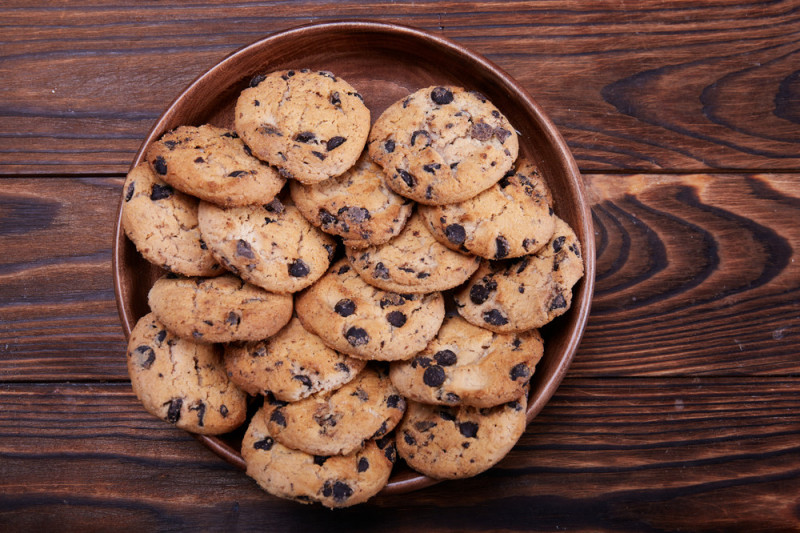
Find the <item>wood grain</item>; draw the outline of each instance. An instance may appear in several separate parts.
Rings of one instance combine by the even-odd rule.
[[[800,56],[798,50],[800,11],[793,0],[751,4],[739,1],[600,3],[589,0],[484,3],[478,8],[470,2],[395,2],[379,6],[351,1],[334,2],[227,3],[210,1],[181,5],[107,2],[51,7],[49,3],[5,2],[0,10],[5,32],[0,57],[0,175],[124,173],[152,122],[192,79],[238,48],[274,32],[313,22],[362,17],[415,26],[453,39],[489,57],[522,83],[560,127],[584,171],[615,169],[659,170],[750,169],[800,169]]]
[[[422,524],[436,524],[446,531],[546,529],[660,531],[718,531],[729,527],[760,531],[790,530],[800,524],[798,509],[800,489],[800,398],[794,393],[800,384],[797,378],[653,379],[568,379],[511,453],[498,467],[473,479],[442,484],[408,495],[378,498],[361,507],[336,512],[336,530],[410,531]],[[0,385],[0,451],[4,484],[0,497],[0,523],[4,530],[74,528],[90,521],[101,530],[123,523],[129,530],[265,528],[290,531],[329,529],[332,514],[322,508],[303,506],[268,496],[243,474],[218,459],[187,435],[144,412],[126,384],[30,385]],[[741,506],[736,514],[728,506]]]
[[[800,230],[796,223],[800,214],[800,177],[788,174],[706,175],[593,175],[585,177],[592,200],[597,246],[597,284],[591,317],[583,340],[570,370],[570,376],[786,375],[800,373],[797,351],[800,317],[798,306],[800,273],[795,251],[800,248]],[[0,259],[0,355],[0,381],[87,379],[125,380],[124,343],[113,295],[110,253],[113,220],[122,181],[118,179],[0,179],[0,249],[8,251]]]

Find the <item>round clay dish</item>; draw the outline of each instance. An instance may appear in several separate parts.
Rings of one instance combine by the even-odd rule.
[[[595,275],[595,253],[591,214],[578,168],[565,142],[554,125],[523,87],[489,60],[448,39],[413,28],[376,22],[356,21],[308,25],[277,33],[243,48],[224,59],[189,85],[159,118],[142,144],[131,166],[141,163],[145,148],[164,133],[178,126],[209,124],[232,128],[234,105],[239,94],[254,75],[281,69],[309,69],[330,71],[345,79],[362,95],[374,121],[392,103],[420,88],[435,85],[456,85],[482,93],[506,115],[519,133],[521,154],[536,162],[552,191],[556,213],[574,229],[582,244],[586,274],[574,288],[571,310],[541,330],[545,341],[545,352],[532,378],[527,417],[528,423],[540,412],[562,381],[580,341],[589,315]],[[113,266],[116,300],[126,338],[138,319],[148,312],[147,293],[152,285],[164,272],[144,260],[125,236],[120,223],[121,201],[117,216],[113,256]],[[433,485],[436,481],[402,466],[397,468],[381,494],[398,494]],[[244,463],[239,452],[241,432],[219,437],[196,436],[208,447],[224,459],[244,470]]]

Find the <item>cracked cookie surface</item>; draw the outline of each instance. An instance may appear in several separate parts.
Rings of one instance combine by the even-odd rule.
[[[165,181],[177,189],[206,201],[227,207],[269,202],[281,189],[285,181],[276,170],[253,156],[237,134],[232,131],[206,124],[201,126],[181,126],[165,134],[147,149],[145,157],[154,172]]]
[[[434,205],[458,202],[471,198],[500,180],[511,167],[518,154],[518,139],[513,127],[497,108],[482,95],[456,87],[434,87],[419,90],[388,107],[376,121],[370,133],[368,148],[370,157],[384,169],[388,185],[398,193],[424,204]]]
[[[450,405],[469,405],[479,407],[491,407],[514,400],[522,395],[543,353],[543,340],[536,329],[517,334],[498,334],[473,325],[458,316],[447,317],[437,335],[424,350],[410,360],[392,363],[390,374],[393,383],[404,396],[415,401],[431,404]]]
[[[419,213],[414,213],[398,236],[386,243],[361,249],[347,248],[347,257],[352,267],[356,269],[365,281],[371,285],[385,290],[404,293],[428,293],[453,288],[465,282],[479,266],[480,258],[452,250],[438,242],[426,227]]]
[[[295,204],[308,221],[325,232],[343,237],[344,245],[359,248],[384,243],[399,233],[413,210],[413,203],[407,199],[394,193],[384,182],[382,170],[364,153],[355,166],[338,176],[313,185],[304,185],[294,180],[290,182],[291,196]]]
[[[339,259],[317,283],[296,297],[295,308],[298,317],[306,328],[321,337],[324,342],[338,351],[361,358],[389,361],[409,358],[425,347],[429,340],[435,336],[444,318],[444,301],[441,293],[419,294],[400,294],[381,290],[366,283],[345,259]]]
[[[196,433],[215,435],[229,432],[245,422],[246,414],[246,394],[235,386],[228,378],[225,372],[221,351],[218,346],[198,344],[174,335],[151,313],[141,318],[132,330],[127,349],[127,364],[133,390],[148,412],[180,428]]]
[[[324,274],[335,251],[335,242],[332,237],[312,226],[293,205],[283,203],[277,198],[268,204],[229,208],[222,208],[202,201],[197,212],[202,236],[207,245],[225,268],[248,282],[273,292],[296,292],[310,285]]]
[[[224,272],[218,261],[212,254],[203,240],[198,225],[198,200],[175,189],[157,177],[145,162],[130,171],[124,183],[121,221],[125,233],[146,260],[168,271],[190,276],[213,276]]]
[[[499,462],[511,449],[525,431],[526,423],[527,393],[515,400],[493,408],[459,407],[448,407],[425,404],[409,400],[406,415],[396,431],[397,454],[404,459],[412,469],[436,479],[453,479],[470,477],[479,474]]]
[[[318,456],[289,448],[277,442],[269,430],[263,407],[253,417],[242,441],[241,453],[246,465],[247,475],[254,479],[261,487],[272,495],[305,503],[318,502],[327,507],[334,508],[346,507],[364,502],[381,490],[387,483],[396,459],[396,450],[394,440],[388,437],[367,441],[363,447],[348,455]]]
[[[313,454],[326,456],[350,454],[370,439],[383,437],[400,422],[406,407],[406,402],[391,382],[387,370],[374,366],[373,362],[365,368],[351,381],[336,390],[317,393],[302,400],[290,403],[267,399],[264,406],[264,414],[269,432],[277,441],[290,448]]]
[[[156,281],[148,295],[148,302],[151,310],[169,331],[181,337],[202,343],[220,343],[263,339],[279,331],[291,318],[293,306],[292,296],[284,293],[272,293],[229,274],[214,278],[177,278],[166,276]]]
[[[455,250],[465,251],[489,259],[513,258],[534,253],[544,246],[553,234],[555,222],[552,207],[552,197],[536,166],[527,161],[518,160],[515,168],[494,185],[474,197],[459,203],[437,206],[419,206],[419,211],[429,230],[439,242]]]
[[[354,164],[364,148],[370,126],[370,114],[359,93],[344,80],[329,72],[303,69],[278,71],[255,77],[238,98],[235,109],[235,129],[257,157],[279,168],[282,175],[306,183],[316,183],[342,173]]]
[[[572,288],[583,275],[584,268],[580,244],[574,232],[563,220],[556,218],[554,233],[547,245],[535,254],[511,260],[493,262],[484,260],[469,282],[454,295],[459,314],[471,323],[496,332],[516,332],[540,327],[566,312],[570,308],[572,299]]]
[[[253,395],[270,393],[279,400],[291,402],[300,400],[318,392],[336,389],[354,378],[366,366],[366,361],[341,354],[325,345],[319,337],[305,329],[297,318],[293,318],[284,328],[268,339],[253,342],[228,344],[225,348],[225,363],[229,378],[242,389]]]

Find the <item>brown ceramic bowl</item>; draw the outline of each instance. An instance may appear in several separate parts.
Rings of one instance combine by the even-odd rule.
[[[552,190],[556,213],[574,228],[583,246],[586,276],[576,285],[571,309],[542,330],[545,341],[545,353],[532,379],[527,418],[529,422],[539,413],[559,385],[579,344],[589,313],[594,281],[595,254],[591,217],[578,168],[566,144],[550,120],[522,86],[487,59],[445,38],[412,28],[382,23],[355,21],[310,25],[277,33],[235,52],[195,80],[167,109],[152,128],[131,165],[141,163],[145,147],[164,133],[178,126],[208,123],[232,128],[234,106],[238,95],[254,75],[284,68],[328,70],[345,79],[359,91],[375,120],[389,105],[417,89],[432,85],[456,85],[483,93],[508,117],[520,134],[520,152],[536,161]],[[118,213],[113,253],[115,290],[122,324],[127,337],[138,319],[148,312],[147,294],[153,282],[165,272],[144,261],[124,235]],[[196,436],[207,446],[224,459],[241,468],[245,466],[238,449],[242,435],[238,433],[218,437]],[[429,486],[436,481],[401,466],[396,469],[382,494],[401,493]]]

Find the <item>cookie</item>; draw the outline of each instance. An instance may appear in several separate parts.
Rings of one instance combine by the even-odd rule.
[[[294,180],[290,182],[290,189],[293,202],[310,223],[328,233],[342,237],[346,246],[358,248],[384,243],[399,233],[413,210],[413,202],[398,195],[386,186],[381,169],[370,160],[364,153],[355,166],[341,175],[313,185],[304,185]]]
[[[470,324],[458,316],[446,318],[437,335],[424,350],[410,360],[392,363],[390,374],[392,382],[403,395],[412,400],[430,404],[453,405],[469,405],[479,407],[490,407],[511,401],[522,394],[543,354],[543,340],[536,329],[517,334],[497,334]]]
[[[254,157],[235,132],[207,124],[200,126],[181,126],[165,134],[147,149],[145,157],[154,172],[162,179],[177,189],[206,201],[227,207],[269,202],[281,189],[285,181],[274,168]]]
[[[321,391],[333,390],[353,379],[365,367],[365,361],[343,355],[328,347],[315,335],[305,329],[297,318],[293,318],[287,325],[271,338],[253,342],[229,344],[225,348],[225,364],[229,378],[242,389],[252,395],[269,394],[282,401],[294,402]]]
[[[423,349],[436,334],[444,317],[444,300],[440,293],[424,294],[400,294],[379,290],[367,284],[345,260],[341,259],[314,285],[296,297],[295,308],[298,317],[306,329],[315,333],[328,345],[340,352],[361,358],[389,361],[406,359]]]
[[[141,255],[148,261],[168,271],[190,276],[213,276],[225,272],[202,239],[198,225],[198,200],[175,189],[158,178],[146,163],[142,163],[133,168],[128,174],[123,187],[121,222],[126,235],[134,244]]]
[[[366,440],[383,437],[400,422],[406,407],[406,402],[393,385],[386,370],[367,365],[352,381],[335,390],[318,393],[297,402],[289,403],[274,400],[265,402],[264,413],[269,433],[280,443],[290,448],[317,455],[347,455],[361,447]]]
[[[409,401],[406,414],[396,433],[397,452],[412,469],[436,479],[453,479],[470,477],[479,474],[499,462],[513,447],[526,429],[527,394],[523,394],[516,400],[491,408],[463,407],[444,407]]]
[[[479,266],[481,258],[454,251],[438,242],[427,229],[419,214],[415,213],[411,217],[402,232],[396,237],[387,243],[362,249],[347,248],[347,256],[350,263],[368,284],[385,290],[404,293],[428,293],[453,288],[465,282]]]
[[[510,169],[518,154],[518,139],[513,127],[494,105],[481,95],[461,88],[440,86],[424,88],[389,106],[375,122],[369,136],[368,149],[370,157],[384,169],[388,185],[398,193],[424,204],[436,205],[460,202],[472,197],[496,183]]]
[[[272,495],[305,503],[318,502],[329,508],[341,508],[364,502],[379,492],[387,484],[396,456],[396,449],[393,439],[387,438],[367,441],[363,447],[346,456],[317,456],[289,448],[276,441],[271,434],[262,408],[255,414],[249,425],[242,442],[241,453],[246,465],[247,475],[254,479],[262,488]]]
[[[293,301],[290,294],[270,293],[259,287],[245,282],[233,275],[228,274],[214,278],[180,278],[165,276],[155,282],[148,295],[150,309],[169,331],[180,337],[203,343],[220,343],[263,339],[279,331],[292,317]]]
[[[491,259],[513,258],[534,253],[543,247],[550,239],[554,231],[555,219],[553,214],[551,193],[542,179],[536,166],[528,161],[517,161],[516,170],[509,171],[500,181],[474,197],[459,203],[437,206],[420,206],[419,211],[428,229],[439,242],[454,250],[460,250]]]
[[[235,107],[235,129],[257,157],[277,167],[284,177],[297,179],[303,183],[316,183],[343,173],[355,163],[364,148],[370,127],[370,114],[359,93],[344,80],[329,72],[304,69],[279,71],[253,77],[250,87],[241,92]]]
[[[200,344],[175,336],[150,313],[141,318],[131,332],[127,352],[127,364],[133,390],[148,412],[178,427],[191,432],[212,435],[227,433],[244,423],[246,416],[246,394],[235,386],[226,375],[220,349],[213,345]]]
[[[547,245],[536,254],[512,260],[494,262],[485,261],[466,285],[454,294],[459,314],[473,324],[498,332],[517,332],[540,327],[566,312],[571,306],[573,285],[583,276],[584,270],[580,244],[573,230],[562,220],[557,218],[554,233]]]
[[[268,204],[229,208],[222,208],[206,202],[200,202],[198,217],[203,239],[214,254],[228,270],[249,282],[272,292],[296,292],[314,283],[326,270],[335,251],[335,242],[333,238],[313,227],[293,205],[285,205],[277,198]]]

